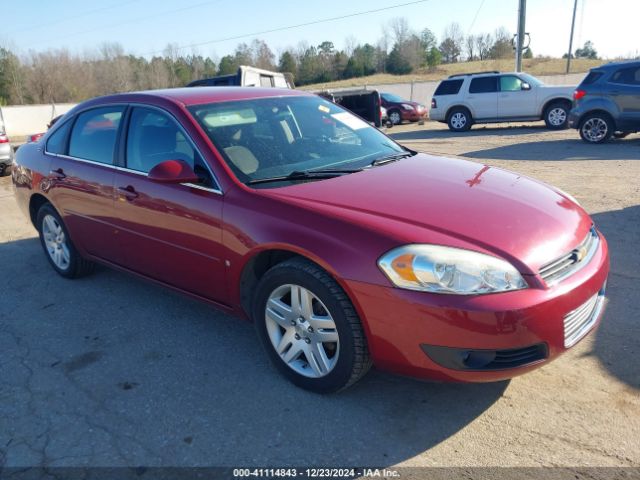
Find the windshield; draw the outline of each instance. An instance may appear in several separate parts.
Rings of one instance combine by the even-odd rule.
[[[526,81],[528,83],[533,87],[537,87],[543,85],[543,82],[536,78],[528,74],[522,73],[524,74],[520,74],[522,79]]]
[[[359,169],[370,165],[377,159],[404,151],[403,148],[361,119],[327,100],[314,96],[289,97],[285,96],[191,106],[189,110],[200,124],[240,181],[247,183],[263,179],[290,175],[294,172],[328,169]]]
[[[381,95],[383,99],[389,102],[398,103],[402,103],[407,101],[396,95],[388,93],[385,93]]]

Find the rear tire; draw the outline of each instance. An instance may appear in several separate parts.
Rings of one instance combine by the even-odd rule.
[[[3,177],[9,175],[11,171],[11,169],[9,165],[1,165],[0,168],[0,177]]]
[[[94,263],[84,259],[78,252],[73,244],[66,228],[60,216],[50,203],[45,203],[39,208],[36,219],[36,224],[42,247],[49,262],[56,272],[62,276],[69,279],[78,278],[87,275],[93,271],[94,267]]]
[[[607,142],[613,135],[615,130],[615,126],[613,121],[609,115],[605,113],[596,112],[586,115],[580,124],[579,130],[581,138],[587,143],[598,144]]]
[[[619,139],[623,139],[630,135],[633,132],[615,132],[613,135],[614,138]]]
[[[544,115],[544,120],[547,128],[553,130],[560,130],[568,128],[568,116],[570,107],[567,103],[561,102],[554,102],[546,108]]]
[[[470,112],[465,108],[456,108],[451,111],[447,120],[448,125],[450,130],[456,132],[462,132],[467,131],[471,128],[472,122],[472,118]]]
[[[304,259],[294,258],[276,265],[264,274],[257,287],[254,299],[252,314],[258,336],[273,364],[281,373],[297,386],[318,393],[331,393],[347,388],[365,375],[372,365],[363,328],[355,309],[344,291],[328,273],[313,263]]]

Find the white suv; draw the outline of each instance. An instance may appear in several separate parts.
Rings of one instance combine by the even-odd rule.
[[[547,86],[533,76],[523,73],[502,73],[494,71],[487,72],[453,75],[440,83],[433,96],[430,111],[430,119],[446,123],[452,131],[468,131],[474,123],[489,123],[521,121],[544,120],[549,129],[567,129],[568,114],[572,105],[572,95],[575,87],[567,86]]]

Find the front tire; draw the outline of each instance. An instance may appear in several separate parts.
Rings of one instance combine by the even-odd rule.
[[[93,263],[81,257],[73,244],[65,226],[60,216],[50,203],[46,203],[39,209],[36,220],[36,223],[42,247],[49,262],[57,273],[66,278],[78,278],[86,275],[92,272],[94,267]]]
[[[447,122],[450,130],[456,132],[462,132],[467,131],[471,128],[472,122],[471,114],[467,109],[463,108],[455,108],[449,115]]]
[[[548,106],[544,114],[544,120],[547,128],[553,130],[560,130],[568,128],[568,116],[570,108],[567,103],[557,102]]]
[[[587,115],[581,122],[579,130],[581,138],[587,143],[598,144],[605,143],[613,136],[615,129],[613,121],[607,114],[596,112]]]
[[[388,115],[389,121],[395,125],[398,125],[402,123],[402,116],[400,111],[395,109],[390,111],[389,110]]]
[[[261,279],[257,287],[253,308],[253,317],[258,335],[273,364],[286,377],[297,386],[318,393],[331,393],[347,388],[366,374],[371,365],[366,339],[362,325],[352,303],[337,282],[318,266],[304,259],[291,259],[272,267]]]

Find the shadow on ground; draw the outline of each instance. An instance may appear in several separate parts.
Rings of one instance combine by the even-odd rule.
[[[592,354],[596,355],[604,367],[613,375],[631,387],[640,390],[640,305],[640,253],[637,242],[640,237],[640,204],[625,209],[601,213],[593,215],[594,222],[607,238],[611,257],[611,268],[607,288],[608,303],[601,325],[597,333]]]
[[[104,267],[85,279],[70,281],[58,277],[48,265],[36,238],[0,244],[0,258],[4,258],[1,285],[5,299],[0,305],[0,377],[4,380],[0,399],[0,416],[7,420],[0,433],[6,466],[149,465],[195,466],[202,465],[392,465],[422,453],[459,431],[488,409],[503,393],[509,382],[473,385],[427,384],[374,371],[347,392],[323,397],[294,388],[276,373],[258,343],[251,324],[226,316],[207,306]]]
[[[437,129],[430,128],[429,123],[426,123],[424,128],[405,132],[389,130],[388,135],[395,140],[399,142],[408,142],[418,140],[440,139],[459,138],[484,136],[515,136],[536,134],[540,134],[546,130],[546,126],[516,125],[503,127],[491,126],[475,126],[470,130],[466,132],[453,132],[449,130]]]

